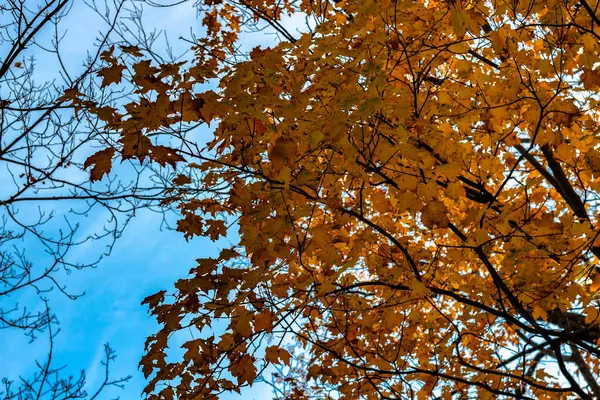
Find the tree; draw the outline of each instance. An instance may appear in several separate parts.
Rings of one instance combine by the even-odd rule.
[[[587,0],[490,2],[474,1],[374,1],[230,2],[208,0],[203,3],[205,34],[194,42],[195,60],[191,65],[153,65],[142,56],[131,65],[114,56],[106,72],[127,67],[127,80],[138,85],[139,98],[103,120],[122,137],[118,153],[125,159],[135,156],[179,167],[172,192],[183,216],[177,227],[186,237],[207,236],[215,240],[236,228],[240,242],[213,258],[201,258],[188,276],[178,281],[171,296],[162,291],[145,300],[162,328],[148,340],[141,366],[149,379],[150,399],[207,398],[254,383],[270,364],[286,366],[285,394],[289,398],[565,398],[599,398],[600,323],[597,293],[600,288],[597,202],[600,191],[599,28],[598,4]],[[249,13],[281,35],[277,45],[252,50],[245,61],[236,54],[241,18]],[[181,133],[184,126],[201,122],[215,124],[208,145]],[[304,15],[311,19],[304,33],[294,36],[281,24],[285,15]],[[167,149],[152,143],[150,132],[170,132],[175,145]],[[166,349],[191,329],[196,333],[179,354]],[[283,345],[291,341],[299,347],[294,356]],[[144,143],[143,153],[134,153],[130,143]],[[217,91],[201,85],[211,79],[218,81]],[[299,369],[298,359],[309,360]]]
[[[25,334],[31,341],[40,340],[47,345],[47,354],[40,359],[24,360],[30,367],[28,375],[15,376],[13,371],[2,370],[1,399],[52,399],[97,398],[107,386],[122,386],[129,378],[113,378],[109,376],[109,366],[115,358],[115,351],[105,344],[104,378],[98,388],[89,388],[83,369],[78,376],[71,376],[57,360],[55,338],[60,329],[51,301],[55,293],[74,300],[83,294],[76,288],[67,288],[62,278],[72,271],[97,266],[101,258],[108,253],[128,222],[140,209],[157,205],[164,197],[159,186],[149,184],[146,169],[131,165],[119,167],[120,177],[93,183],[81,170],[91,167],[93,182],[104,174],[101,165],[86,165],[85,161],[95,150],[111,144],[111,135],[89,109],[93,102],[94,112],[103,114],[127,95],[105,88],[97,74],[104,61],[101,54],[117,41],[124,45],[121,32],[127,14],[124,1],[106,2],[101,12],[95,2],[88,5],[107,23],[97,25],[99,31],[95,42],[89,44],[87,57],[73,60],[73,49],[65,49],[66,32],[73,22],[72,7],[80,8],[83,4],[69,0],[26,1],[8,0],[0,4],[0,183],[2,190],[0,202],[0,330],[4,341]],[[69,103],[75,94],[85,97],[76,111]]]

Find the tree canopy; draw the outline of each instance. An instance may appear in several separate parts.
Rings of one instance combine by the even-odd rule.
[[[121,140],[87,160],[94,180],[109,174],[113,159],[139,159],[176,167],[170,201],[183,213],[177,227],[186,237],[207,236],[214,240],[235,229],[240,241],[214,258],[201,258],[188,276],[176,282],[174,292],[161,291],[145,300],[161,327],[148,341],[141,366],[150,380],[146,390],[151,399],[209,398],[254,383],[270,364],[284,366],[285,398],[482,398],[591,399],[600,396],[599,376],[600,338],[598,291],[600,161],[599,68],[600,34],[599,3],[590,1],[366,0],[241,1],[205,0],[202,5],[206,34],[195,41],[193,63],[154,63],[135,47],[116,47],[104,54],[103,85],[134,84],[138,98],[119,108],[91,108]],[[248,15],[279,33],[278,44],[254,48],[244,60],[235,54]],[[281,22],[287,15],[306,15],[310,20],[303,34],[291,34]],[[214,130],[206,146],[184,128],[203,122]],[[196,332],[179,353],[168,351],[190,329]],[[83,104],[86,98],[73,89],[68,95],[73,104]],[[169,137],[169,143],[154,140],[156,131]],[[218,81],[218,89],[206,90],[209,81]]]

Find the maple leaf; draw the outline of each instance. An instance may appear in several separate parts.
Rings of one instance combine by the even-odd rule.
[[[278,346],[270,346],[265,349],[265,360],[273,363],[278,364],[282,363],[289,366],[290,362],[291,356],[288,351]]]
[[[588,68],[584,68],[584,71],[581,76],[581,80],[585,88],[591,90],[596,90],[600,85],[600,72]]]
[[[440,201],[434,200],[424,206],[422,213],[421,219],[424,225],[430,228],[438,227],[439,228],[447,228],[449,224],[449,219],[447,215],[448,211],[447,207]]]
[[[123,52],[131,55],[135,57],[142,57],[143,55],[140,48],[138,46],[122,45],[121,44],[120,48]]]
[[[123,75],[123,70],[125,70],[127,66],[115,64],[108,67],[103,68],[96,74],[104,79],[102,82],[101,87],[105,87],[111,84],[116,83],[120,83]]]
[[[275,142],[272,148],[270,153],[270,157],[274,165],[274,169],[280,170],[284,165],[288,165],[293,161],[295,154],[296,146],[296,142],[290,138],[278,138]]]
[[[173,183],[179,186],[185,185],[191,183],[192,181],[190,177],[186,175],[180,174],[179,174],[174,178],[172,179]]]
[[[454,32],[459,39],[462,39],[465,35],[467,31],[468,22],[468,18],[466,13],[460,8],[456,7],[451,10],[451,15],[450,17],[454,31]]]
[[[131,158],[138,158],[142,162],[147,155],[151,146],[151,142],[149,138],[144,135],[140,132],[137,132],[124,135],[119,141],[123,146],[120,152],[124,161]]]
[[[92,182],[100,180],[104,175],[109,173],[112,167],[112,159],[115,153],[115,148],[108,148],[103,150],[99,151],[92,155],[87,158],[84,164],[84,170],[92,166],[93,166],[90,172],[90,178]]]
[[[223,220],[216,220],[208,219],[204,222],[208,227],[206,233],[210,238],[210,239],[214,241],[218,239],[218,238],[227,234],[227,228]]]
[[[64,91],[63,95],[59,98],[59,100],[64,101],[73,100],[77,100],[84,95],[76,88],[69,88]]]
[[[204,26],[206,26],[209,31],[213,32],[217,32],[221,26],[218,21],[216,13],[207,13],[204,18],[202,22]]]
[[[258,314],[254,316],[254,321],[255,329],[258,331],[264,331],[262,330],[270,331],[272,327],[273,317],[271,311],[267,310],[265,312]]]
[[[147,304],[151,309],[156,307],[157,305],[163,301],[164,301],[164,296],[166,292],[165,290],[161,290],[161,291],[147,297],[142,301],[141,305]]]
[[[252,319],[252,315],[247,312],[243,312],[241,316],[238,318],[236,323],[233,328],[235,334],[240,335],[243,337],[251,337],[253,332],[251,323]]]
[[[205,123],[210,124],[211,120],[218,114],[217,108],[218,104],[218,95],[212,91],[207,91],[198,96],[196,105],[201,106],[199,110],[203,120]]]
[[[117,116],[117,110],[112,107],[108,106],[105,106],[101,107],[95,107],[90,110],[95,114],[102,120],[106,122],[112,122]]]
[[[314,365],[314,364],[309,367],[307,377],[310,378],[315,379],[320,375],[321,367],[318,365]]]
[[[586,315],[584,319],[585,323],[591,325],[589,326],[598,325],[600,322],[600,311],[598,307],[590,306],[592,307],[588,307],[584,310]]]
[[[254,364],[254,358],[246,354],[244,354],[239,360],[230,367],[231,374],[237,378],[239,384],[242,384],[246,382],[253,382],[256,376],[256,368]]]
[[[176,167],[176,163],[179,162],[186,161],[175,149],[164,146],[158,146],[150,145],[148,146],[150,153],[150,158],[154,161],[158,162],[163,167],[168,164],[174,168]]]
[[[107,49],[105,50],[100,53],[100,58],[101,60],[112,64],[114,61],[113,53],[114,54],[115,47],[116,46],[112,45]]]
[[[594,292],[598,292],[596,291],[600,290],[600,273],[596,273],[592,282],[590,285],[590,291]]]
[[[541,319],[545,321],[548,319],[548,314],[546,310],[542,307],[538,305],[535,305],[533,309],[532,316],[537,319]]]

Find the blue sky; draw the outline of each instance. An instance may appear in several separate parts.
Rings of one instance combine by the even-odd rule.
[[[87,371],[88,390],[93,392],[103,377],[100,362],[103,356],[103,344],[109,342],[119,355],[111,370],[113,377],[133,375],[125,390],[115,389],[107,390],[99,398],[107,399],[119,396],[123,399],[140,398],[145,381],[137,367],[146,337],[156,330],[156,326],[140,303],[143,298],[162,289],[171,289],[178,278],[185,276],[198,258],[217,254],[221,245],[206,239],[196,239],[187,243],[179,232],[160,230],[162,215],[143,210],[133,220],[115,246],[110,256],[102,260],[97,268],[78,271],[60,277],[72,292],[85,292],[85,296],[73,301],[56,293],[50,294],[52,306],[60,321],[61,333],[56,337],[55,366],[65,364],[75,376],[82,367]],[[6,345],[0,347],[0,375],[14,378],[31,373],[35,358],[42,360],[46,354],[46,340],[42,337],[32,344],[27,344],[27,338],[16,335],[11,331],[0,331],[0,337]],[[102,26],[101,22],[78,0],[73,9],[65,26],[69,28],[62,47],[65,62],[76,69]],[[166,30],[176,51],[184,51],[188,46],[176,39],[180,36],[188,36],[191,27],[198,29],[200,25],[189,1],[187,5],[171,8],[147,9],[145,21],[147,27]],[[266,399],[272,397],[270,388],[264,384],[257,384],[238,395],[223,396],[222,399]],[[83,232],[92,231],[105,222],[105,215],[93,213],[81,220]],[[244,47],[252,47],[261,43],[273,43],[274,36],[256,33],[243,36]],[[84,258],[97,255],[103,250],[97,246],[83,245],[71,256]],[[44,65],[44,56],[38,53],[38,65],[45,66],[37,72],[40,80],[52,75],[50,64]],[[32,261],[44,262],[39,248],[28,248]],[[47,204],[59,213],[67,211],[70,204]],[[20,300],[31,301],[31,297]]]

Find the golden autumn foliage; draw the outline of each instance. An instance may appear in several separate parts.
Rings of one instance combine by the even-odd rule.
[[[145,300],[160,324],[160,330],[148,339],[141,367],[150,380],[147,389],[151,399],[207,399],[252,383],[272,363],[286,368],[289,398],[481,398],[590,399],[599,397],[600,324],[597,296],[600,285],[597,263],[600,255],[598,204],[600,189],[600,34],[599,3],[582,0],[478,1],[398,0],[248,1],[238,5],[218,0],[204,0],[206,36],[198,40],[193,64],[154,65],[130,48],[106,54],[105,85],[126,81],[135,85],[139,98],[120,109],[96,114],[122,136],[118,154],[180,167],[172,192],[183,216],[177,228],[187,236],[204,235],[216,240],[230,228],[239,232],[239,243],[214,258],[199,259],[189,276],[178,281],[172,296],[163,291]],[[240,37],[240,13],[244,10],[269,23],[283,38],[277,45],[252,50],[247,60],[231,64],[228,59]],[[305,13],[315,20],[314,30],[294,37],[279,23],[283,15]],[[215,132],[206,147],[180,133],[181,123],[210,123]],[[93,180],[110,171],[111,149],[90,158]],[[167,350],[190,326],[197,332],[176,356]],[[147,135],[158,130],[172,133],[174,148],[157,145]],[[218,89],[208,91],[198,85],[217,78]],[[125,62],[119,52],[126,52],[135,61]]]

